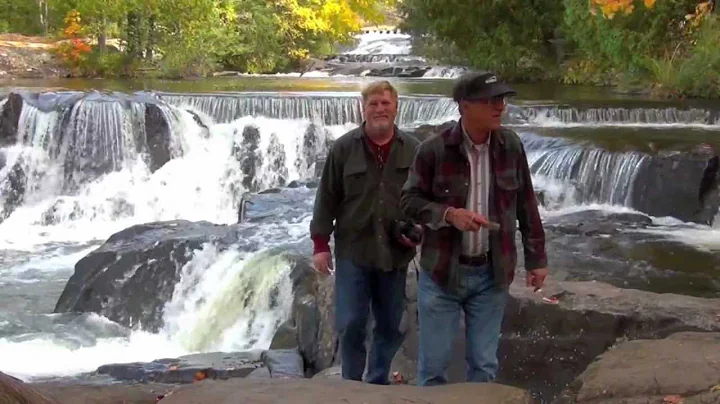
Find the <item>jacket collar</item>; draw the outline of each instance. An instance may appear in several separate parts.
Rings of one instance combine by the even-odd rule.
[[[460,120],[454,124],[453,127],[443,133],[442,137],[446,146],[459,146],[462,144],[464,136],[461,120]],[[491,132],[490,139],[490,143],[491,147],[496,142],[500,144],[500,145],[504,145],[504,138],[500,130],[496,130]]]

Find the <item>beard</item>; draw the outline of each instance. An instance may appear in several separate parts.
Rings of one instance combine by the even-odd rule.
[[[389,130],[393,127],[393,123],[388,120],[389,121],[382,121],[378,122],[366,123],[367,127],[374,132],[384,132]]]

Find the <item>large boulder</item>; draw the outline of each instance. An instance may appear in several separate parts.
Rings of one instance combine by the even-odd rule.
[[[15,403],[22,404],[26,403],[31,404],[60,404],[59,402],[20,380],[0,372],[0,403],[15,404]]]
[[[639,340],[622,342],[604,353],[583,372],[553,403],[559,404],[587,404],[646,403],[650,404],[685,403],[720,403],[720,333],[681,332],[659,340]]]
[[[548,402],[570,383],[597,357],[618,341],[626,339],[659,339],[679,331],[720,331],[720,322],[717,317],[720,300],[670,294],[660,294],[630,289],[623,289],[601,282],[554,282],[551,278],[541,294],[524,287],[524,278],[520,272],[510,290],[511,298],[506,309],[499,354],[501,366],[497,382],[527,389],[536,397]],[[294,310],[293,315],[294,323],[311,330],[297,337],[302,340],[301,351],[306,361],[315,373],[339,364],[337,336],[333,326],[333,278],[313,277],[312,293],[302,299],[313,302],[302,311]],[[401,325],[404,341],[393,362],[392,371],[398,371],[405,381],[412,384],[416,382],[418,339],[416,273],[411,264],[406,289],[406,310]],[[462,324],[456,335],[450,367],[448,373],[450,382],[463,382],[465,375],[465,352],[464,327]],[[557,297],[560,301],[556,304],[546,303],[542,297]]]
[[[707,196],[701,201],[699,197],[702,181],[710,155],[696,153],[674,153],[666,155],[651,156],[645,159],[644,163],[635,176],[633,183],[633,189],[630,200],[630,206],[655,217],[671,216],[684,221],[688,221],[711,225],[720,206],[720,194],[717,181],[711,184],[711,188],[707,190]]]
[[[524,286],[524,277],[520,276],[512,286],[510,292],[512,297],[506,310],[499,356],[502,362],[498,381],[530,389],[536,396],[549,401],[577,377],[597,357],[618,341],[642,339],[660,339],[679,331],[720,331],[720,322],[717,317],[720,299],[710,299],[674,294],[660,294],[631,289],[623,289],[600,282],[549,282],[539,294]],[[558,304],[547,304],[542,297],[557,297]]]
[[[186,265],[202,250],[214,249],[218,254],[230,250],[254,256],[246,264],[256,269],[243,272],[237,287],[224,303],[236,311],[247,309],[250,316],[255,316],[253,307],[245,307],[257,298],[253,282],[266,282],[271,280],[266,276],[258,276],[257,269],[266,264],[296,280],[292,292],[302,296],[307,293],[293,290],[312,284],[306,274],[313,274],[310,264],[311,244],[309,238],[293,242],[287,235],[286,221],[305,216],[310,209],[312,189],[297,185],[296,189],[287,189],[280,193],[267,193],[252,195],[245,221],[241,224],[227,225],[179,220],[141,224],[130,227],[110,236],[105,243],[77,262],[73,273],[56,304],[55,312],[95,312],[129,328],[138,328],[156,332],[164,326],[164,309],[171,300]],[[199,345],[188,349],[206,349],[215,337],[213,333],[231,326],[222,321],[233,321],[232,316],[210,316],[207,323],[193,337]],[[209,263],[198,262],[199,268],[190,267],[185,293],[196,287]],[[268,305],[275,307],[284,303],[285,296],[278,296],[279,290],[272,290],[267,293]],[[292,303],[287,297],[287,312]]]
[[[235,227],[208,223],[177,220],[136,225],[114,234],[101,246],[76,263],[74,272],[65,287],[56,305],[54,312],[95,312],[127,327],[135,328],[140,326],[144,329],[157,332],[162,326],[163,307],[171,298],[179,280],[183,266],[192,259],[194,251],[209,243],[222,250],[238,242],[240,235]]]

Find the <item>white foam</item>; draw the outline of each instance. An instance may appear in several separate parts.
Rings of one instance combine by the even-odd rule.
[[[366,55],[370,54],[397,55],[407,55],[411,54],[412,48],[411,36],[407,34],[394,34],[369,33],[365,34],[360,34],[355,36],[359,42],[355,48],[344,53],[351,54]]]
[[[236,200],[242,192],[242,171],[239,161],[232,155],[233,143],[241,144],[243,128],[251,124],[259,127],[260,137],[259,150],[265,154],[273,136],[277,139],[285,154],[286,181],[290,181],[309,177],[314,174],[314,161],[305,161],[303,155],[303,135],[311,122],[307,120],[283,120],[247,117],[225,124],[212,125],[209,138],[203,138],[201,130],[187,111],[177,110],[180,119],[172,129],[185,154],[168,162],[153,174],[140,158],[127,162],[122,170],[110,173],[83,187],[76,196],[59,196],[55,187],[37,189],[32,198],[35,202],[25,204],[15,210],[0,226],[0,248],[14,249],[31,251],[39,245],[55,242],[71,242],[82,243],[94,240],[103,240],[113,233],[138,223],[176,219],[205,220],[217,223],[234,223],[237,217]],[[273,186],[277,173],[270,158],[263,158],[256,177],[261,189]],[[51,211],[54,205],[56,225],[45,225],[41,220],[47,211]],[[349,125],[326,127],[333,138],[349,130]],[[325,143],[320,141],[316,147],[323,148]]]
[[[142,332],[133,332],[129,338],[122,337],[99,339],[95,345],[77,348],[52,339],[50,336],[17,342],[12,342],[5,338],[0,338],[0,371],[7,373],[27,381],[37,378],[52,376],[69,376],[96,370],[100,365],[115,363],[125,363],[137,361],[145,361],[151,358],[176,357],[186,354],[184,350],[165,335]]]

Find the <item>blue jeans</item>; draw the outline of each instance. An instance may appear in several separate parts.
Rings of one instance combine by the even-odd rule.
[[[340,345],[340,351],[343,379],[361,381],[367,363],[366,382],[374,384],[389,384],[389,375],[391,363],[403,340],[403,336],[400,331],[400,324],[405,307],[405,291],[407,271],[396,270],[388,272],[374,268],[358,266],[348,260],[339,260],[336,265],[335,280],[335,319]],[[365,345],[366,329],[371,307],[375,323],[368,358]]]
[[[418,282],[418,311],[419,333],[418,366],[418,385],[426,386],[447,384],[447,370],[452,352],[452,343],[458,329],[461,309],[465,312],[466,338],[466,377],[468,382],[489,382],[495,379],[498,368],[497,352],[504,310],[508,297],[508,291],[494,288],[492,268],[487,265],[480,267],[461,266],[463,289],[462,295],[452,294],[435,283],[429,274],[420,271]]]

